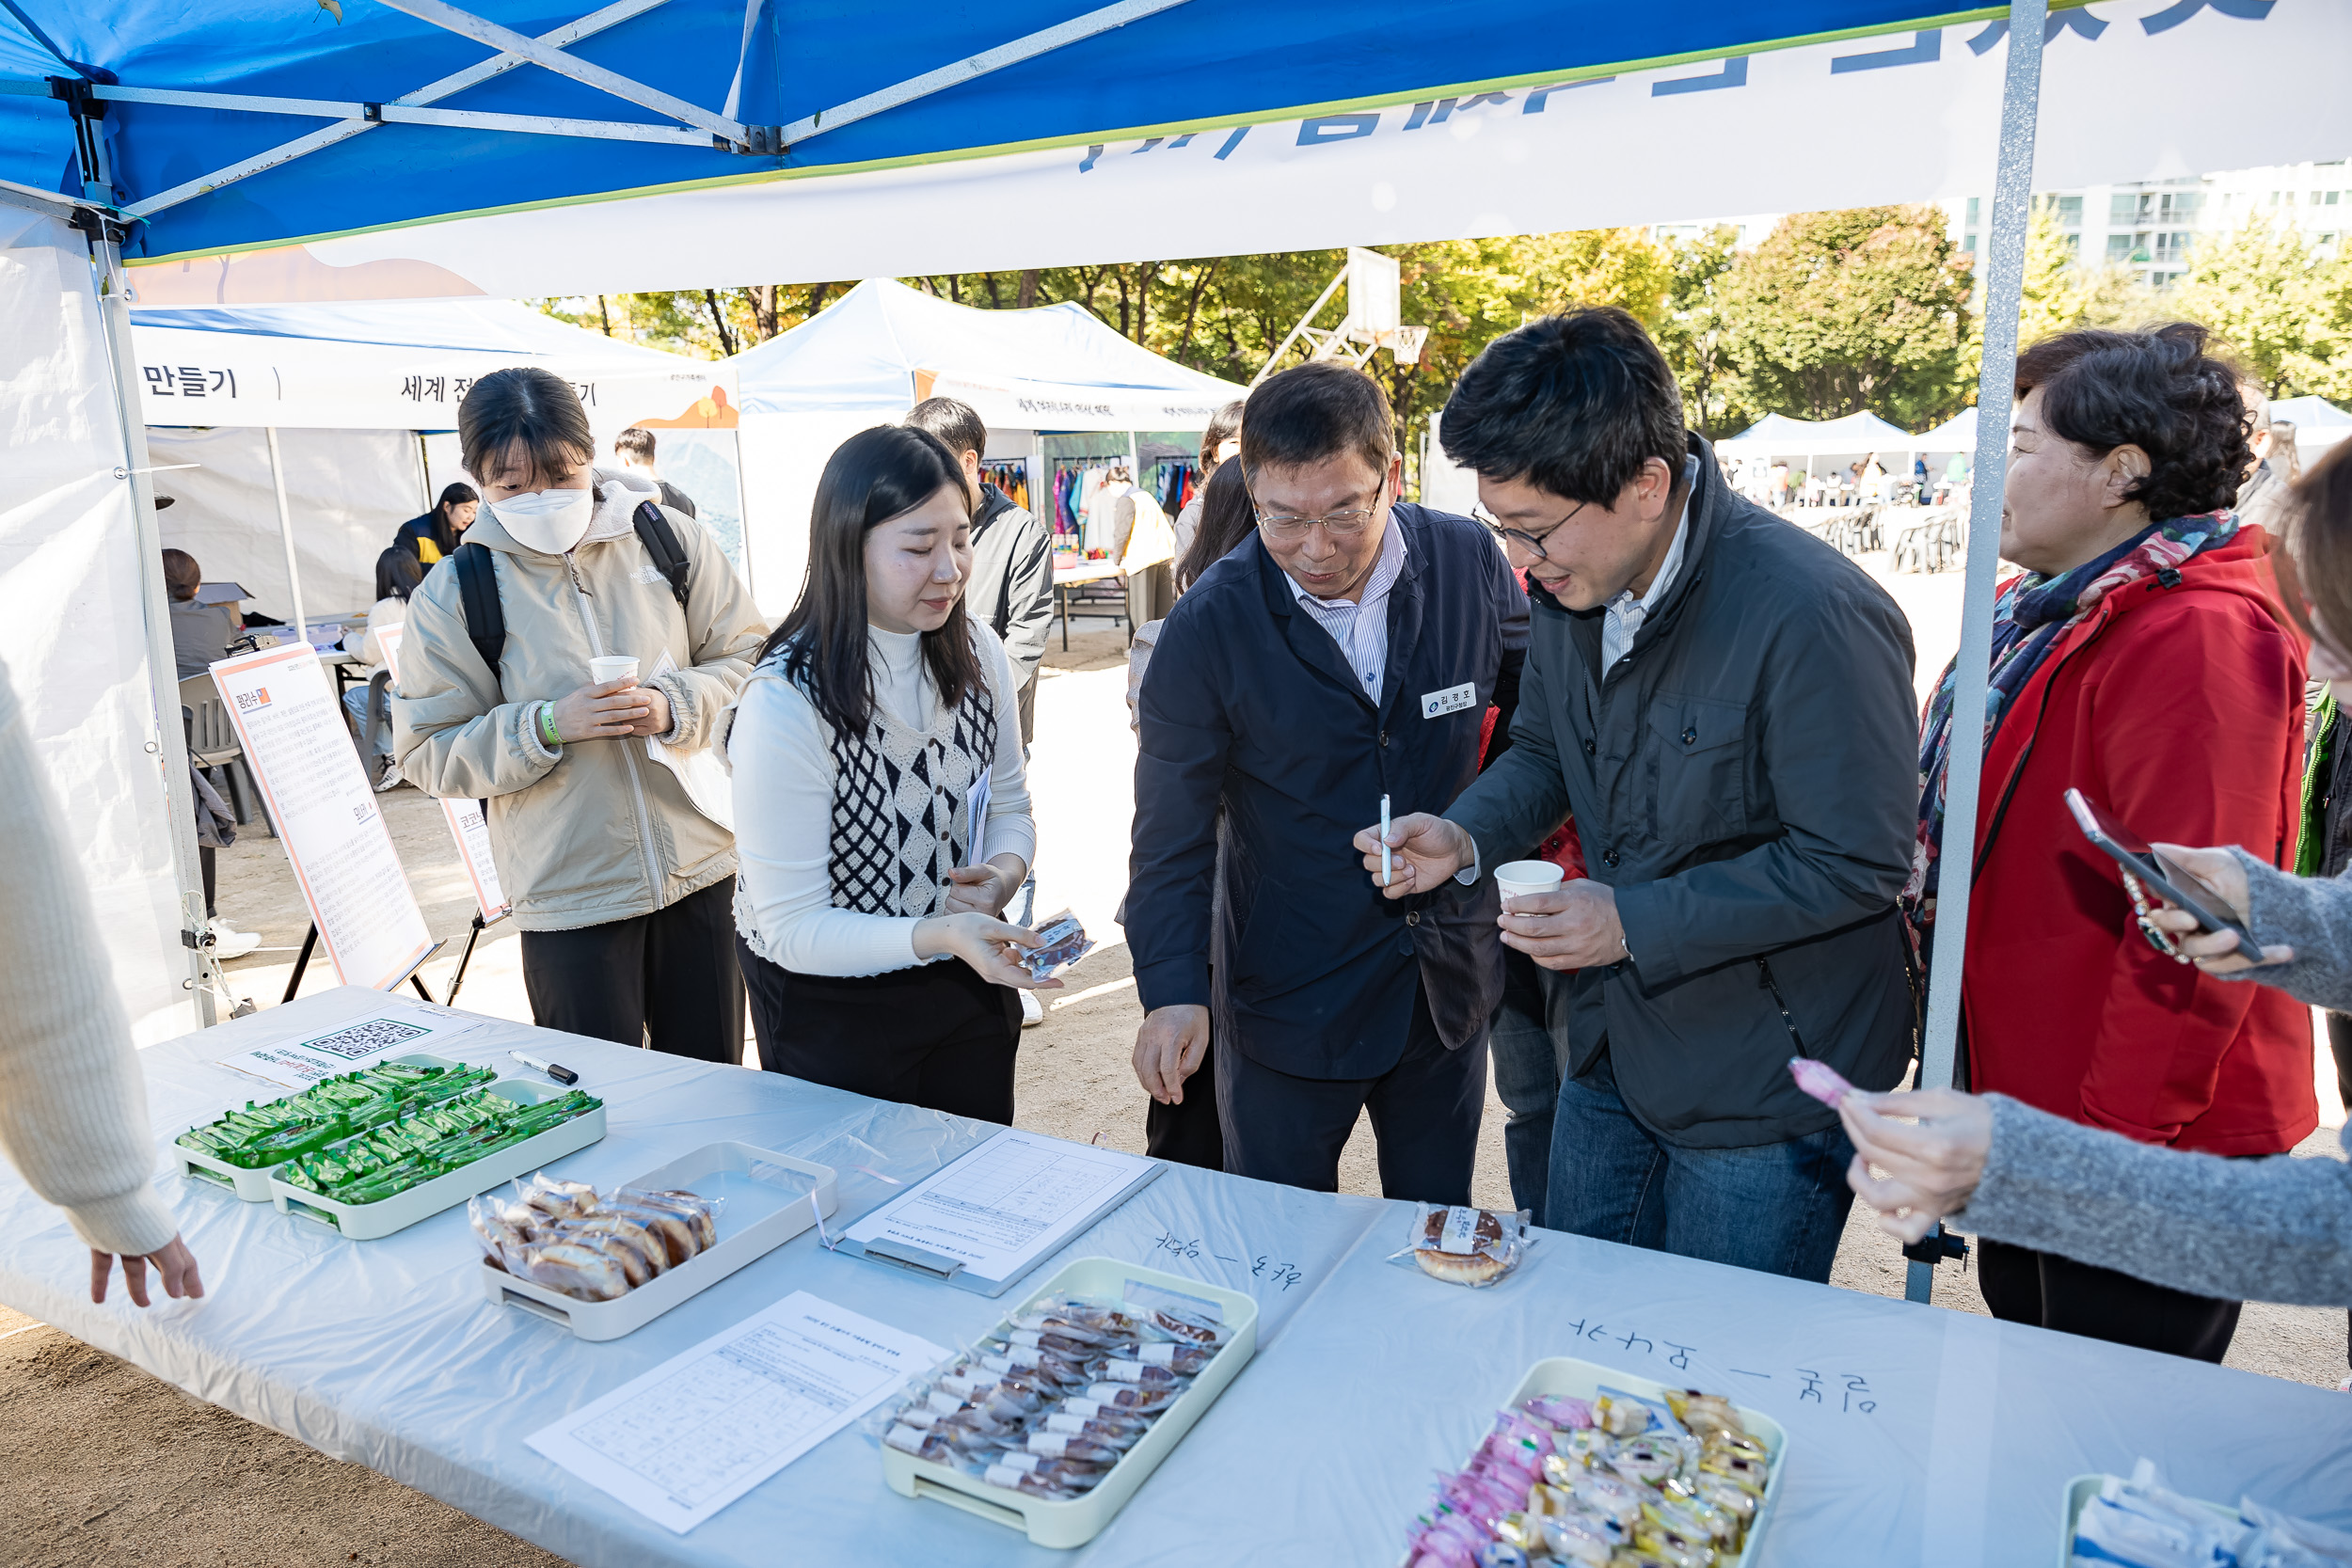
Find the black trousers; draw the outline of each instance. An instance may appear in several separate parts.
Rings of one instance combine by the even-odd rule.
[[[1168,1104],[1147,1097],[1146,1152],[1155,1158],[1212,1170],[1225,1169],[1225,1150],[1216,1089],[1216,1048],[1213,1037],[1199,1068],[1184,1085],[1184,1098],[1180,1104]]]
[[[987,980],[961,960],[952,958],[867,977],[816,976],[788,971],[751,950],[738,937],[738,956],[747,988],[762,1068],[851,1092],[1006,1125],[1013,1120],[1015,1063],[1021,1019],[1017,991]]]
[[[2224,1359],[2237,1324],[2242,1304],[2194,1295],[2052,1254],[1979,1239],[1977,1256],[1980,1290],[1994,1317],[2218,1364]]]
[[[1487,1075],[1486,1035],[1455,1052],[1444,1048],[1419,989],[1401,1059],[1388,1073],[1369,1080],[1322,1080],[1293,1076],[1260,1063],[1229,1046],[1216,1053],[1216,1087],[1228,1173],[1326,1192],[1337,1191],[1339,1157],[1361,1111],[1368,1111],[1375,1130],[1384,1196],[1438,1204],[1468,1205]]]
[[[734,954],[734,878],[729,877],[654,913],[570,930],[521,932],[520,941],[526,990],[537,1025],[635,1046],[649,1041],[654,1050],[704,1061],[740,1064],[744,1031],[744,990]]]

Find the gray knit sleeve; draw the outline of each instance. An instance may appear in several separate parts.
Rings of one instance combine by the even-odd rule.
[[[2237,972],[2218,978],[2254,981],[2279,989],[2305,1003],[2340,1011],[2352,1011],[2352,872],[2333,879],[2300,878],[2276,868],[2234,846],[2231,849],[2249,878],[2249,928],[2262,945],[2290,945],[2296,955],[2292,961]]]
[[[1993,1131],[1984,1174],[1955,1227],[1989,1239],[2049,1252],[2183,1291],[2225,1300],[2253,1299],[2296,1305],[2352,1307],[2352,1165],[2342,1159],[2283,1156],[2242,1161],[2139,1144],[2120,1134],[2067,1121],[1992,1093]]]

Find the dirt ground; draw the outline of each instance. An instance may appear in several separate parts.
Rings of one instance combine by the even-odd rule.
[[[46,1568],[137,1561],[162,1568],[304,1568],[333,1563],[399,1564],[405,1568],[532,1568],[562,1560],[363,1468],[326,1458],[20,1315],[0,1308],[0,1563]],[[1057,641],[1041,680],[1032,782],[1041,831],[1039,915],[1072,907],[1102,942],[1049,999],[1045,1023],[1024,1033],[1016,1080],[1020,1126],[1141,1151],[1145,1106],[1127,1062],[1140,1015],[1127,952],[1112,916],[1124,885],[1133,749],[1124,708],[1124,636],[1115,630],[1078,629],[1064,653]],[[231,990],[267,1007],[281,997],[307,919],[279,846],[254,825],[220,859],[219,910],[230,922],[262,934],[264,949],[229,966]],[[384,799],[387,816],[431,928],[454,938],[422,971],[435,997],[444,999],[473,907],[438,807],[405,788]],[[2330,1386],[2345,1374],[2344,1314],[2255,1304],[2248,1307],[2228,1364],[2264,1374]],[[456,1003],[474,1011],[528,1021],[513,930],[494,927],[480,940]],[[1940,666],[1957,639],[1959,578],[1884,578],[1914,619],[1924,666]],[[1845,1234],[1833,1282],[1845,1289],[1899,1297],[1905,1271],[1896,1244],[1857,1214]],[[1483,1205],[1508,1207],[1500,1105],[1490,1090],[1473,1191]],[[1343,1191],[1377,1194],[1369,1127],[1360,1124],[1342,1161]],[[1939,1269],[1934,1300],[1954,1310],[1984,1311],[1969,1271]],[[2323,1128],[2297,1153],[2333,1153],[2334,1132]],[[336,983],[322,962],[304,978],[305,993]]]

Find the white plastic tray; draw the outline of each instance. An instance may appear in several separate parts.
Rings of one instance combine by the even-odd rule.
[[[1024,1530],[1032,1544],[1062,1549],[1081,1545],[1103,1530],[1255,1353],[1258,1310],[1255,1301],[1246,1294],[1109,1259],[1075,1259],[1029,1294],[993,1332],[1009,1327],[1011,1319],[1044,1298],[1064,1293],[1123,1301],[1134,1284],[1216,1305],[1232,1335],[1201,1372],[1096,1487],[1079,1498],[1058,1502],[989,1486],[981,1479],[884,1445],[882,1449],[886,1482],[907,1497],[931,1497],[1009,1528]]]
[[[1512,1407],[1536,1395],[1556,1394],[1590,1401],[1606,1388],[1661,1402],[1671,1386],[1576,1358],[1555,1357],[1536,1362],[1506,1401]],[[1747,1432],[1766,1447],[1772,1465],[1765,1492],[1740,1555],[1721,1561],[1720,1568],[1748,1568],[1757,1558],[1758,1548],[1772,1516],[1787,1467],[1788,1449],[1786,1431],[1772,1418],[1748,1406],[1733,1406]]]
[[[598,1342],[623,1337],[752,1262],[836,1212],[836,1173],[833,1168],[739,1142],[721,1142],[703,1146],[681,1158],[614,1188],[686,1189],[723,1200],[715,1220],[720,1237],[715,1245],[612,1301],[585,1302],[512,1275],[484,1259],[480,1270],[488,1300],[509,1304],[564,1325],[579,1338]]]
[[[351,1240],[374,1239],[396,1232],[489,1188],[598,1141],[606,1132],[606,1107],[600,1103],[587,1114],[380,1201],[361,1206],[347,1205],[281,1180],[275,1169],[270,1173],[269,1189],[278,1210],[323,1223]],[[504,1078],[486,1085],[487,1091],[527,1106],[556,1099],[570,1091],[553,1085]]]
[[[206,1182],[230,1188],[240,1198],[253,1203],[271,1199],[270,1177],[276,1165],[252,1168],[234,1166],[210,1154],[179,1145],[176,1132],[169,1148],[177,1172]],[[355,1068],[355,1071],[386,1063],[437,1067],[452,1069],[461,1069],[469,1065],[432,1054],[414,1053],[388,1057]],[[192,1123],[181,1132],[210,1124],[219,1117],[215,1116]],[[287,1099],[300,1091],[290,1091],[274,1099]],[[256,1104],[274,1102],[255,1100]]]
[[[2070,1568],[2074,1560],[2072,1546],[2080,1514],[2090,1500],[2097,1497],[2105,1482],[2114,1478],[2105,1474],[2088,1474],[2073,1478],[2067,1484],[2058,1558],[2058,1568]],[[2187,1498],[2224,1519],[2235,1520],[2239,1515],[2238,1509],[2200,1498]]]

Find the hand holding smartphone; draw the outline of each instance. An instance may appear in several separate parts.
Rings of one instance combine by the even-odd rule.
[[[2067,788],[2064,799],[2085,836],[2149,888],[2196,919],[2201,928],[2209,933],[2227,932],[2235,938],[2240,955],[2257,966],[2266,962],[2259,943],[2242,924],[2215,910],[2213,895],[2199,880],[2169,863],[2145,841],[2091,802],[2078,788]],[[2184,887],[2199,889],[2201,898],[2185,891]]]

